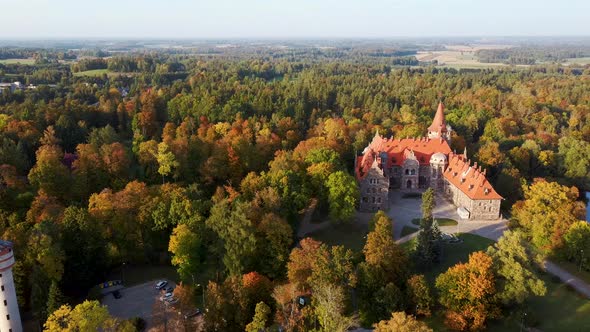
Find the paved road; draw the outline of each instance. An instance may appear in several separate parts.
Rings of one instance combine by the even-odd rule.
[[[543,264],[546,271],[558,277],[565,283],[570,285],[580,293],[590,299],[590,285],[557,265],[547,260],[544,260]]]

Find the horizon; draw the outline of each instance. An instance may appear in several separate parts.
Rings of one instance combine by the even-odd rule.
[[[248,2],[239,2],[234,0],[194,3],[183,0],[170,0],[163,6],[155,0],[102,1],[100,5],[63,0],[30,0],[25,2],[8,2],[2,5],[5,12],[14,14],[4,19],[4,25],[17,28],[0,30],[0,40],[95,39],[179,39],[375,39],[499,37],[588,37],[590,33],[590,22],[586,18],[586,13],[590,12],[590,3],[580,0],[565,2],[541,3],[531,0],[524,0],[517,3],[507,0],[500,0],[493,3],[472,3],[467,0],[453,0],[442,2],[427,0],[408,3],[399,1],[373,0],[357,3],[352,0],[327,0],[319,2],[311,0],[277,3],[266,0],[255,0]]]

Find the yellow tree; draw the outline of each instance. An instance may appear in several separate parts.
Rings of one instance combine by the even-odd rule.
[[[478,330],[485,327],[485,322],[487,318],[494,318],[499,316],[499,309],[495,303],[496,287],[496,282],[492,265],[492,258],[483,252],[475,252],[469,256],[469,263],[460,263],[450,268],[436,279],[436,286],[439,292],[441,304],[447,308],[446,323],[450,328],[458,330]]]
[[[428,327],[424,322],[418,321],[412,316],[408,315],[404,312],[393,312],[391,315],[391,319],[387,320],[383,320],[378,323],[374,325],[375,329],[374,332],[432,332],[433,330]]]

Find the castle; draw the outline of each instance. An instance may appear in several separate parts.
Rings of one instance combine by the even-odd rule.
[[[446,124],[444,113],[444,105],[440,102],[433,121],[428,128],[428,134],[426,138],[387,139],[377,133],[361,155],[355,158],[355,174],[360,186],[361,194],[359,210],[366,211],[386,210],[389,206],[389,191],[398,189],[409,192],[414,192],[431,187],[457,205],[460,217],[470,219],[500,219],[500,205],[502,198],[486,179],[486,171],[481,169],[476,162],[472,165],[465,152],[461,154],[452,153],[450,146],[452,128]]]

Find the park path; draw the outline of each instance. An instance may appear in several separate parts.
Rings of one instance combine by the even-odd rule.
[[[581,279],[565,270],[554,263],[548,260],[544,260],[543,265],[544,269],[548,272],[560,278],[562,282],[569,285],[575,289],[581,294],[585,296],[590,299],[590,285]]]

